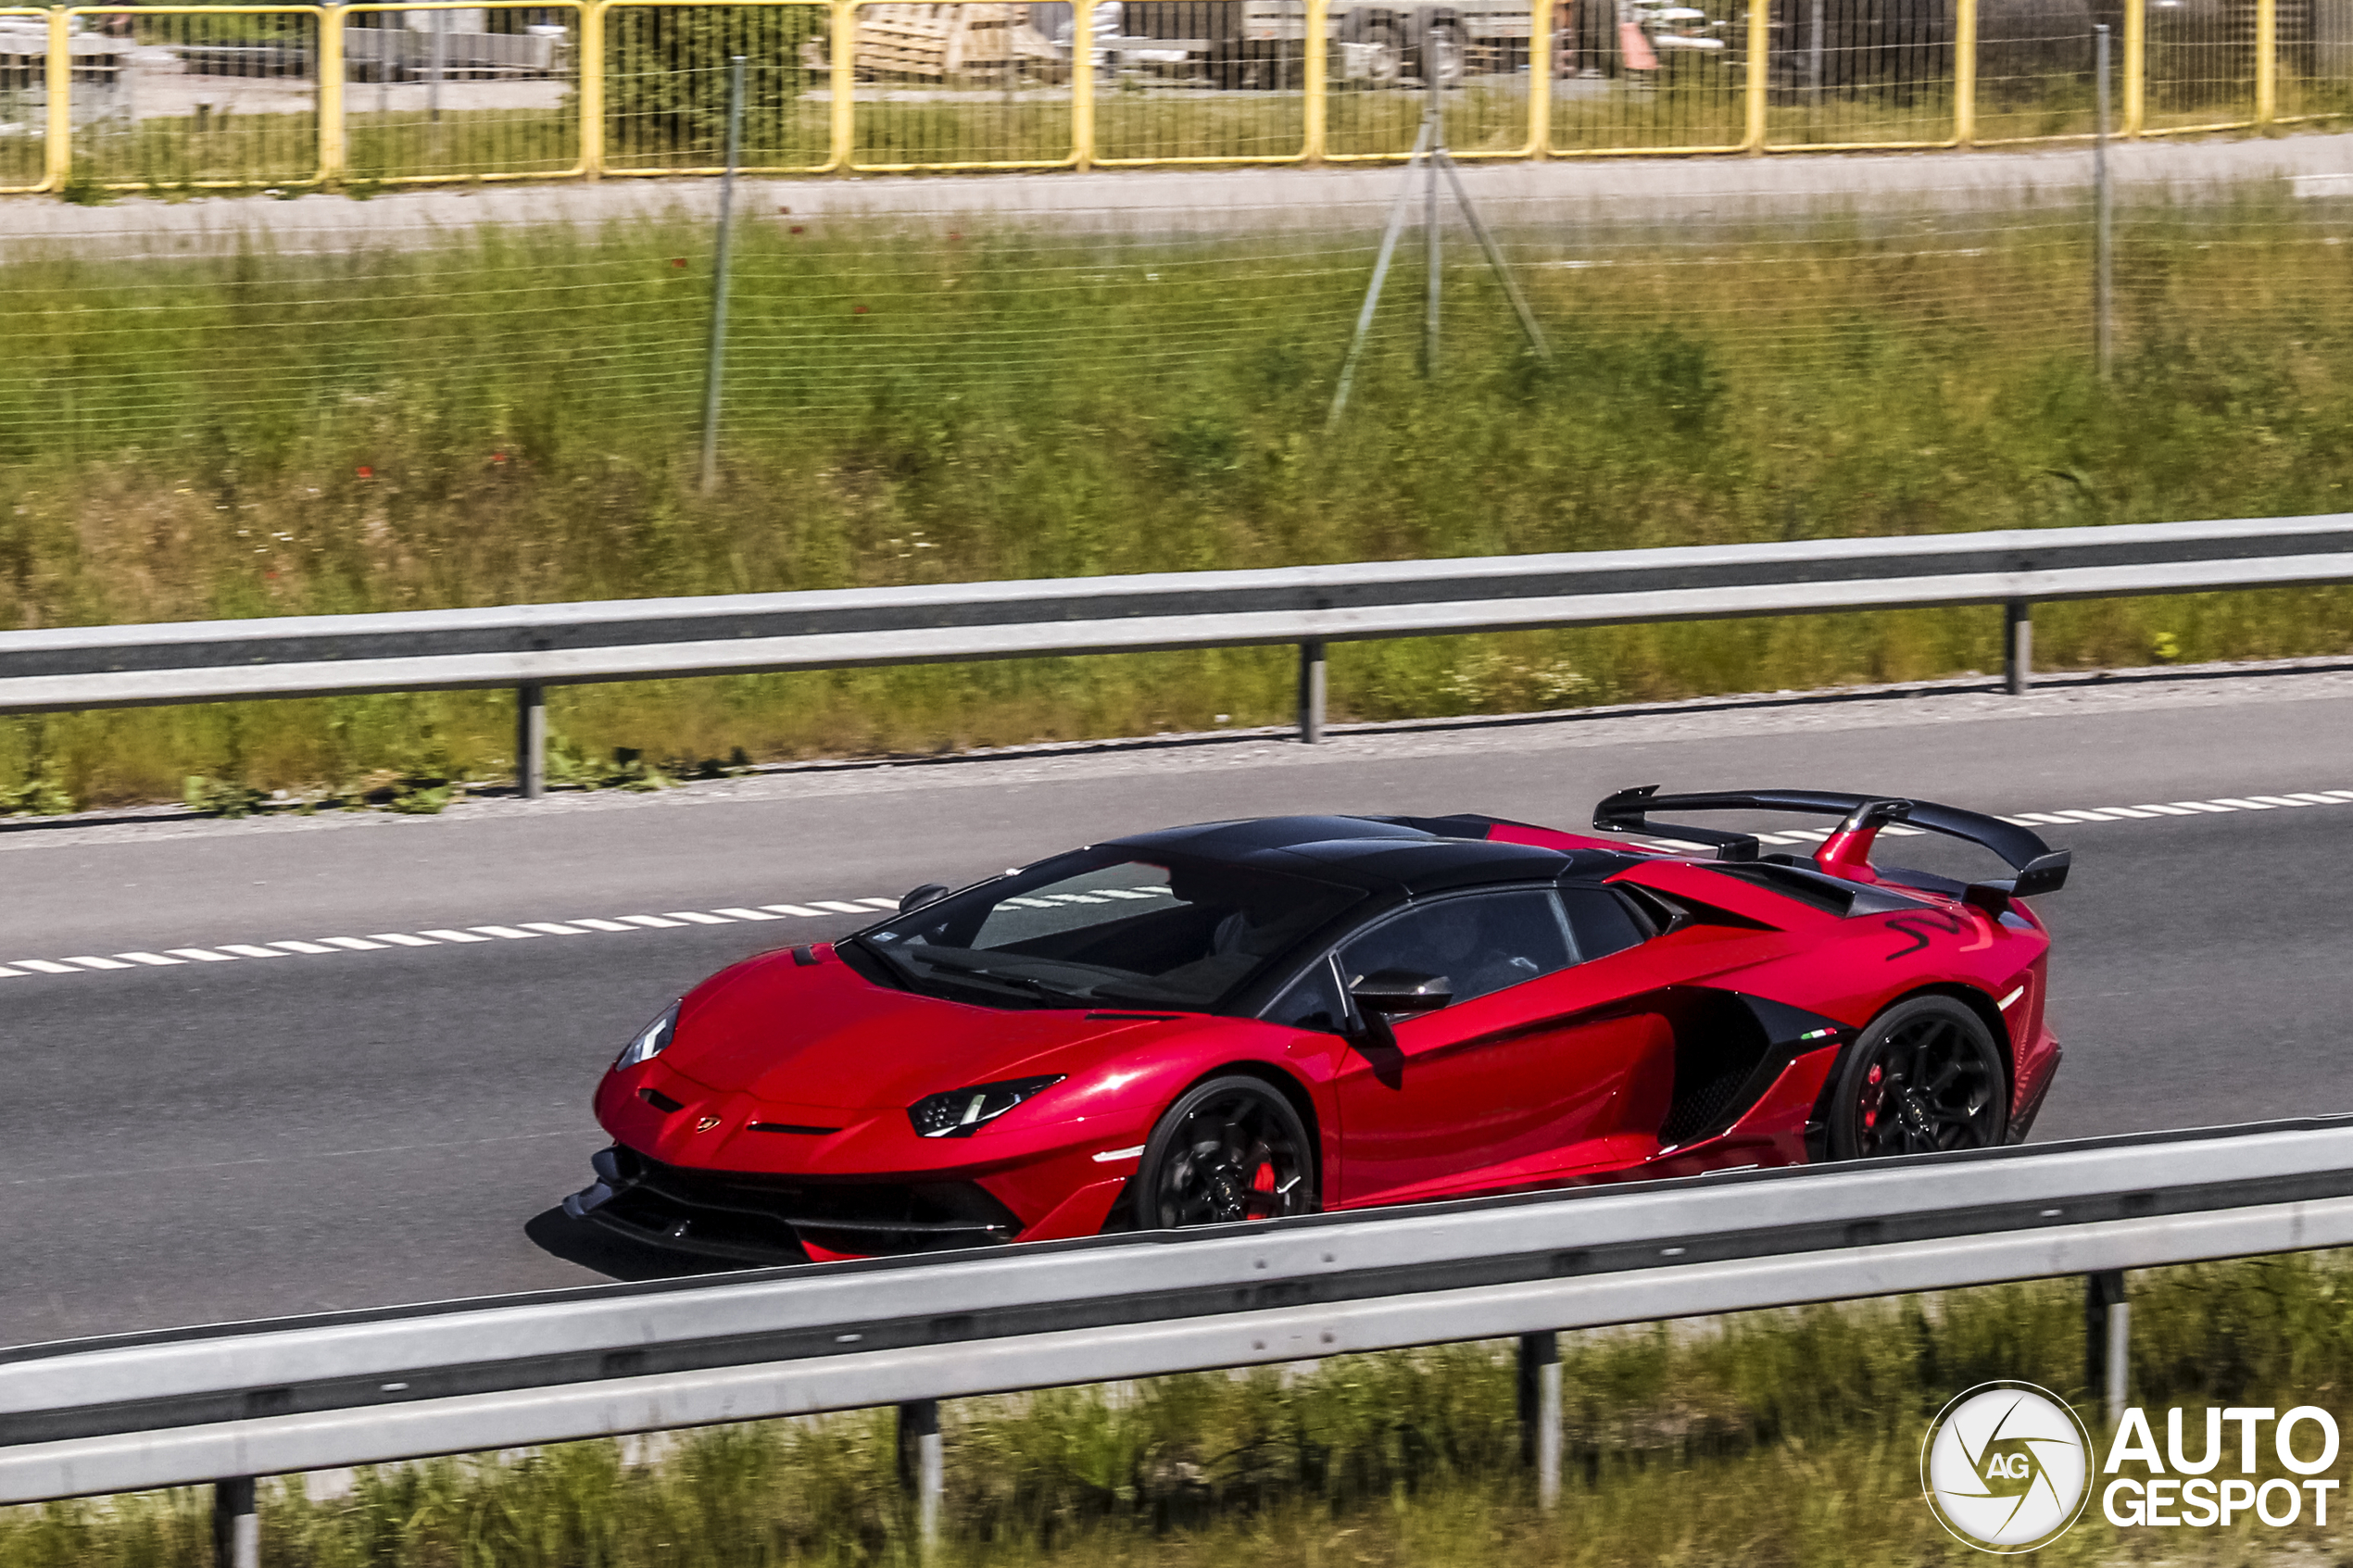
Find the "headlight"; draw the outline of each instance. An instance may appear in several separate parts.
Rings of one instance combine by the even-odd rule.
[[[670,1045],[674,1037],[681,1002],[673,1002],[658,1017],[635,1035],[615,1061],[613,1071],[621,1071],[639,1064],[657,1055]]]
[[[908,1112],[915,1131],[923,1137],[967,1136],[986,1123],[1008,1112],[1031,1097],[1062,1081],[1064,1075],[1055,1074],[983,1085],[929,1096],[912,1105]]]

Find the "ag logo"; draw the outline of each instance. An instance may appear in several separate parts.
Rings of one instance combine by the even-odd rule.
[[[1940,1524],[1964,1543],[1989,1552],[2007,1554],[2032,1551],[2055,1540],[2078,1520],[2089,1499],[2090,1436],[2071,1409],[2047,1392],[2032,1385],[2002,1382],[1982,1385],[1952,1399],[1931,1424],[1922,1444],[1922,1487]]]

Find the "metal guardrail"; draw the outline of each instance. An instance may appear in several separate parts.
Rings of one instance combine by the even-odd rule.
[[[925,1517],[937,1517],[938,1399],[1519,1335],[1543,1498],[1557,1495],[1560,1330],[2042,1277],[2087,1273],[2111,1421],[2123,1395],[2123,1270],[2353,1243],[2353,1119],[2333,1118],[1796,1170],[1753,1171],[1636,1185],[959,1254],[751,1272],[719,1281],[669,1281],[0,1350],[0,1504],[217,1481],[227,1508],[251,1510],[252,1476],[897,1403],[928,1449]]]
[[[2032,602],[2353,582],[2353,513],[2320,516],[1213,571],[0,633],[0,713],[510,685],[519,690],[517,768],[523,794],[537,795],[545,776],[545,688],[562,684],[961,660],[1289,644],[1301,647],[1299,721],[1302,740],[1321,738],[1326,707],[1326,647],[1333,641],[1714,618],[1994,604],[2007,606],[2008,686],[2022,692],[2030,676]]]
[[[1524,6],[1347,0],[1190,0],[1139,6],[1127,24],[1084,7],[1053,37],[1001,5],[906,7],[882,0],[546,0],[534,4],[419,0],[412,6],[65,6],[0,12],[0,112],[38,162],[0,157],[0,191],[63,191],[79,179],[117,189],[716,173],[711,114],[730,54],[746,54],[759,86],[750,164],[776,171],[992,169],[1401,159],[1428,80],[1447,84],[1457,157],[1497,158],[1959,146],[2089,138],[2090,21],[2052,21],[2025,0],[1906,0],[1605,8],[1529,0]],[[2308,8],[2254,0],[2249,10],[2127,0],[2121,8],[2122,132],[2131,137],[2344,118],[2350,53]]]

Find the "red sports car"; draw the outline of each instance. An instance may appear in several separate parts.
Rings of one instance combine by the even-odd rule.
[[[613,1140],[565,1211],[654,1244],[742,1261],[819,1260],[1226,1222],[1620,1179],[2014,1143],[2026,1135],[2061,1055],[2043,1021],[2048,935],[2020,897],[2060,887],[2070,861],[2024,827],[1933,803],[1795,790],[1659,797],[1652,786],[1604,800],[1594,826],[1638,838],[1607,840],[1475,815],[1289,817],[1172,828],[1082,848],[958,891],[917,889],[896,915],[845,939],[767,953],[713,975],[639,1033],[602,1079],[594,1110]],[[2012,874],[1973,883],[1871,863],[1873,842],[1892,823],[1967,839],[1999,857]],[[1756,834],[1650,820],[1712,810],[1836,817],[1833,831],[1768,836],[1812,852],[1764,854]]]

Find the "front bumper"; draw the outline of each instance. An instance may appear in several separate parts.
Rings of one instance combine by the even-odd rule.
[[[1022,1228],[1020,1219],[982,1187],[970,1182],[840,1180],[698,1170],[666,1165],[617,1144],[593,1157],[599,1181],[562,1200],[564,1213],[646,1244],[717,1259],[755,1263],[797,1262],[817,1256],[884,1256],[988,1246],[1012,1241]]]

